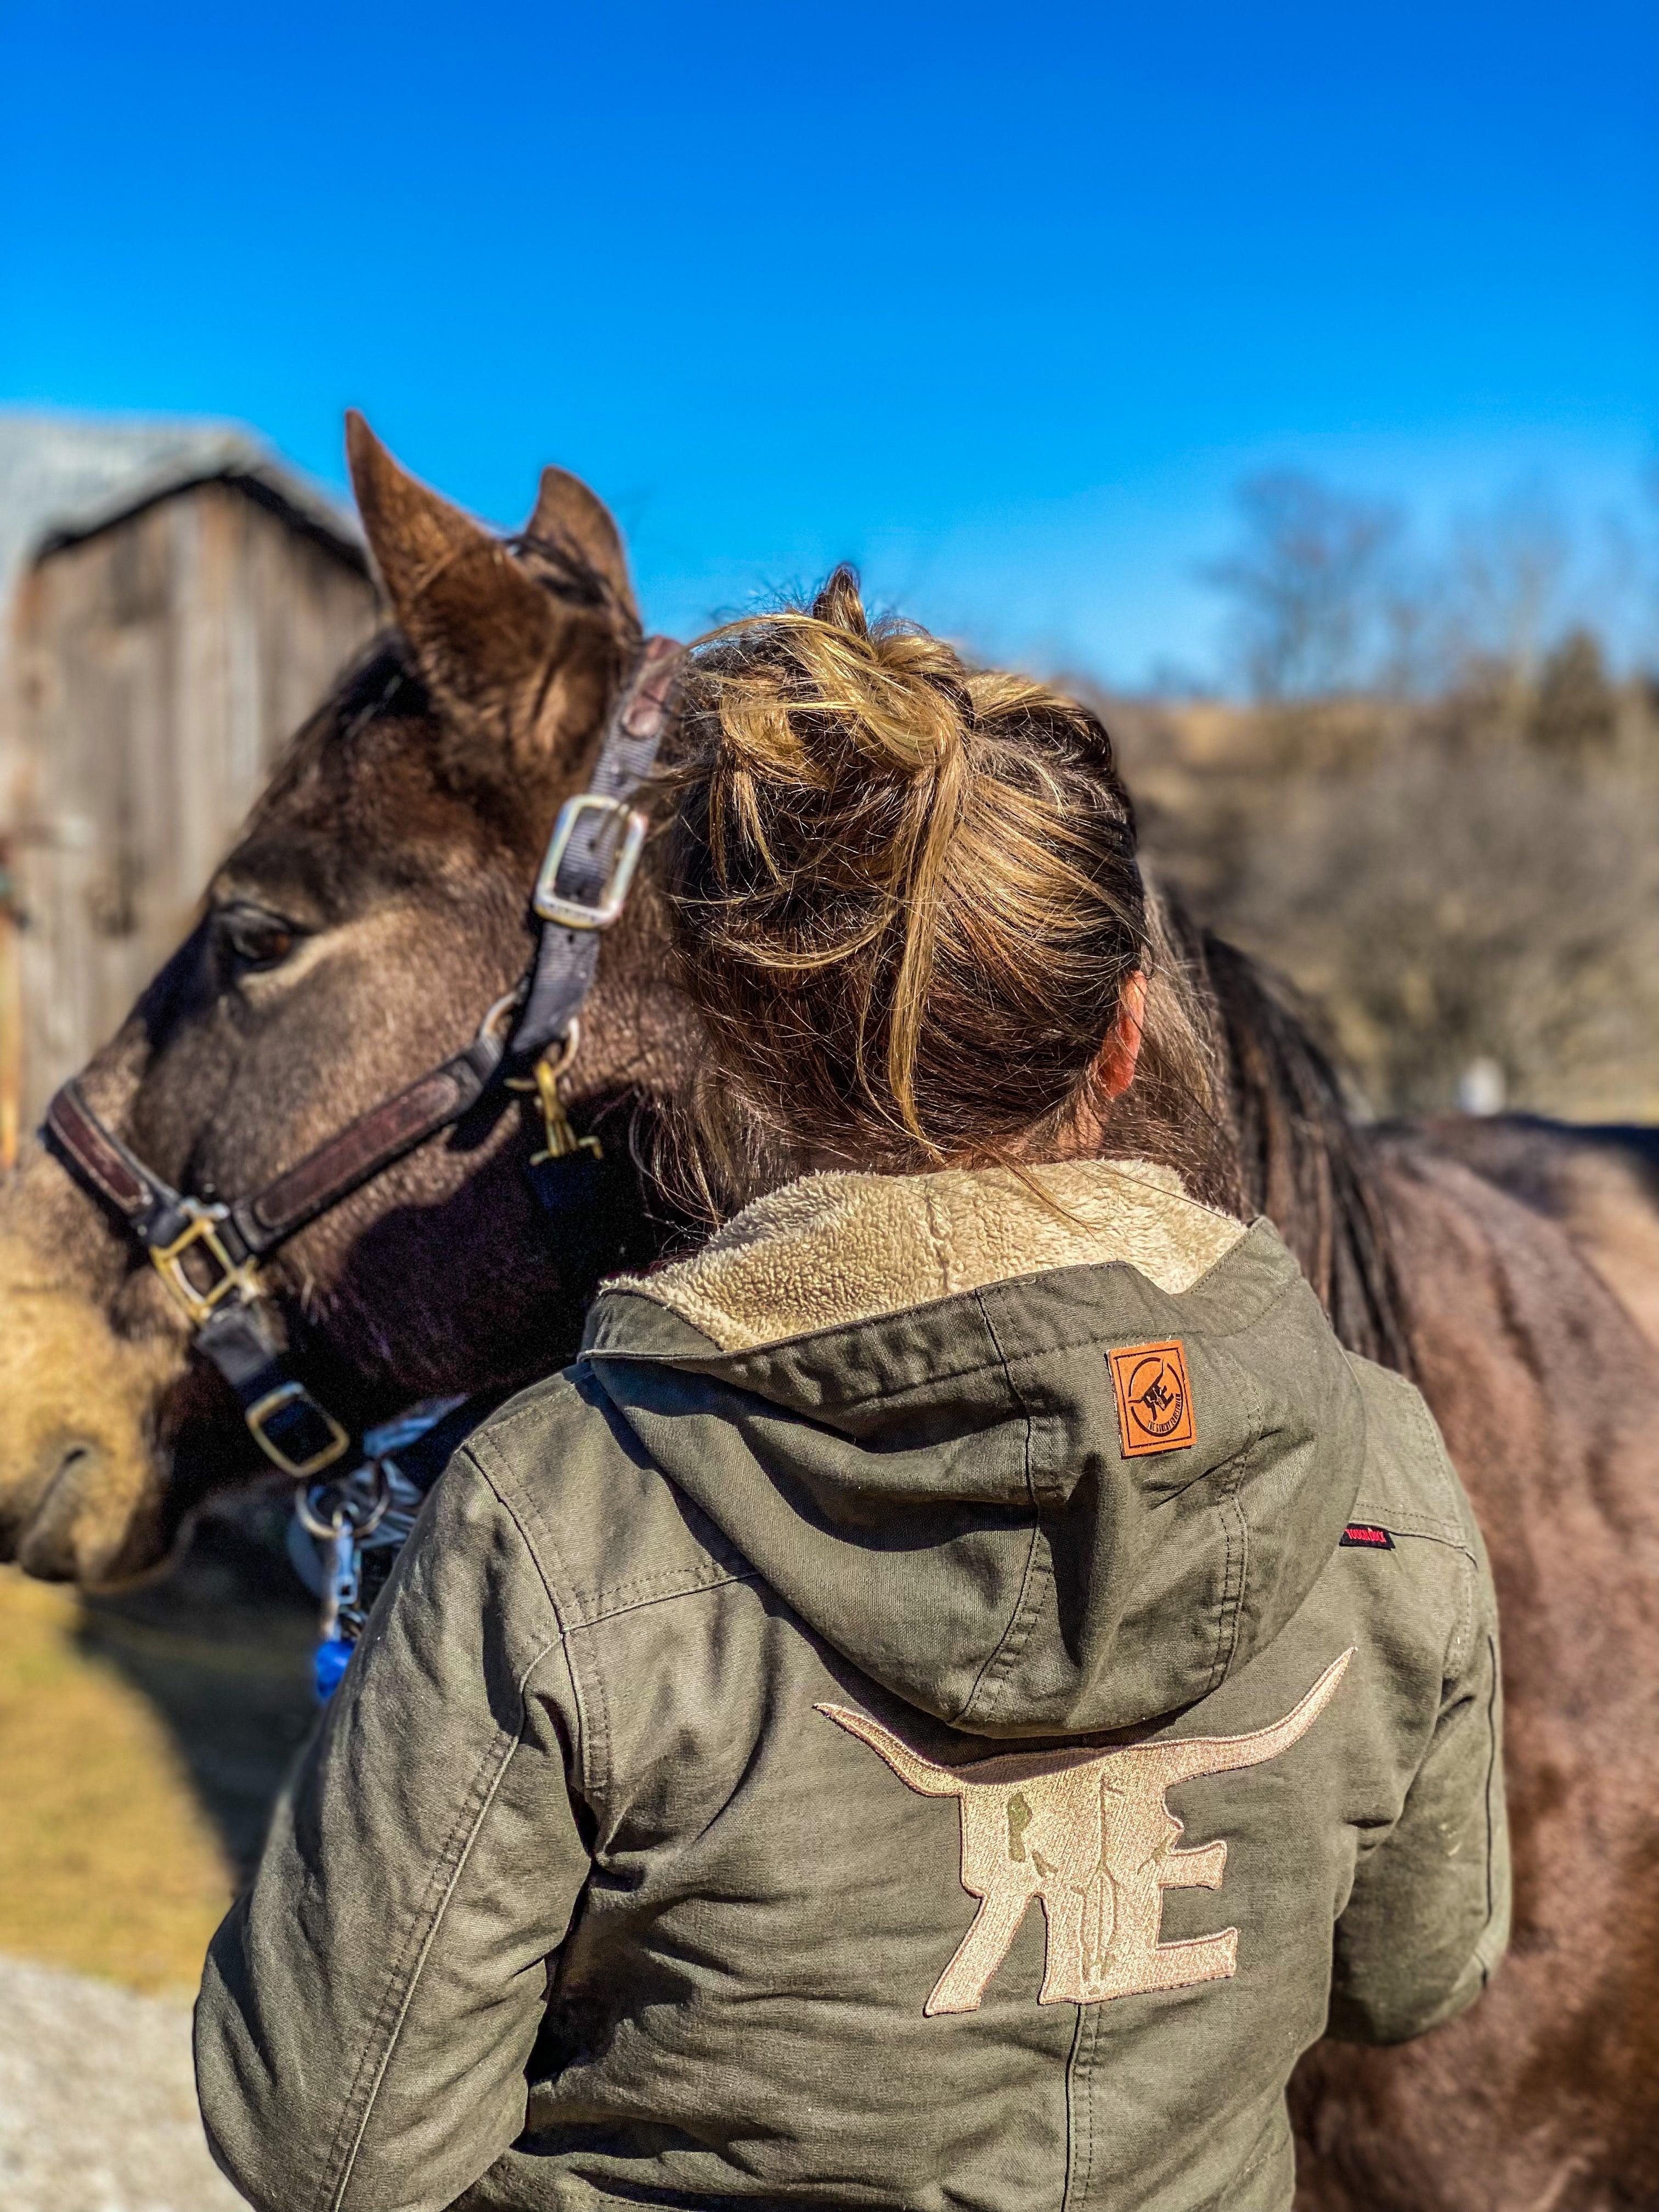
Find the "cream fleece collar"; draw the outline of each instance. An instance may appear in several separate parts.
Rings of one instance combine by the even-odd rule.
[[[1188,1198],[1173,1170],[1139,1161],[1084,1160],[1042,1166],[1030,1171],[1068,1218],[1061,1217],[1006,1170],[955,1170],[908,1176],[841,1172],[813,1175],[784,1186],[744,1210],[690,1258],[645,1277],[623,1279],[616,1285],[667,1305],[727,1352],[744,1350],[921,1304],[1018,1276],[1078,1265],[1128,1262],[1170,1294],[1186,1291],[1245,1235],[1243,1224]]]

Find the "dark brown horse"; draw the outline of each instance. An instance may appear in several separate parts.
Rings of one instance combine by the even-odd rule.
[[[1305,2203],[1334,2211],[1631,2207],[1653,2203],[1659,2167],[1659,1889],[1655,1724],[1659,1674],[1659,1358],[1547,1205],[1504,1188],[1436,1131],[1356,1133],[1306,1032],[1238,954],[1186,928],[1231,1062],[1242,1182],[1280,1225],[1351,1345],[1413,1370],[1429,1395],[1485,1524],[1504,1610],[1510,1755],[1518,1881],[1516,1950],[1492,1990],[1467,2019],[1395,2053],[1318,2047],[1297,2088]],[[245,1192],[468,1039],[528,959],[527,889],[560,802],[586,778],[606,708],[639,635],[621,549],[607,514],[575,481],[551,471],[525,537],[506,548],[402,474],[360,427],[352,438],[357,495],[398,628],[301,734],[212,887],[202,921],[88,1075],[91,1102],[168,1181],[202,1195]],[[209,1486],[253,1473],[258,1461],[225,1387],[190,1358],[185,1326],[153,1271],[56,1158],[34,1150],[1,1200],[0,1530],[31,1571],[98,1582],[153,1562]],[[589,1284],[544,1232],[523,1178],[530,1138],[517,1109],[487,1106],[298,1235],[269,1271],[313,1387],[358,1422],[423,1394],[509,1387],[568,1355]],[[697,1043],[668,984],[648,884],[607,940],[570,1087],[575,1120],[620,1142],[633,1105],[665,1096]],[[617,1237],[661,1242],[639,1180]]]

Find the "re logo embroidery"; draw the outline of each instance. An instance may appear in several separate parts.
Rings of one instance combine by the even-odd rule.
[[[1116,1395],[1121,1450],[1127,1458],[1189,1447],[1196,1437],[1192,1400],[1182,1344],[1176,1340],[1122,1348],[1109,1354]]]
[[[1165,1804],[1166,1791],[1181,1782],[1256,1765],[1279,1755],[1304,1735],[1333,1695],[1353,1654],[1352,1646],[1334,1661],[1294,1710],[1277,1723],[1245,1735],[1130,1746],[1100,1753],[1075,1750],[998,1756],[959,1770],[928,1760],[868,1716],[829,1703],[816,1709],[870,1746],[914,1791],[960,1800],[962,1887],[981,1902],[969,1929],[924,2004],[926,2015],[975,2010],[1034,1899],[1041,1900],[1046,1923],[1045,1972],[1038,2002],[1086,2003],[1233,1977],[1237,1969],[1237,1928],[1180,1943],[1158,1941],[1164,1889],[1221,1886],[1228,1847],[1224,1840],[1180,1852],[1173,1848],[1184,1826]]]

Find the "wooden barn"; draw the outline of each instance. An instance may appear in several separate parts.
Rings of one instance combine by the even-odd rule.
[[[210,424],[131,424],[9,412],[0,416],[0,1162],[14,1156],[18,1128],[34,1125],[53,1089],[117,1026],[145,981],[188,927],[205,883],[284,742],[376,626],[377,605],[355,520],[246,432]]]

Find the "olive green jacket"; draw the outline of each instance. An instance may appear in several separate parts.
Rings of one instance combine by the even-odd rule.
[[[1507,1906],[1493,1600],[1478,1534],[1427,1411],[1412,1388],[1342,1352],[1279,1237],[1197,1208],[1158,1170],[1091,1163],[1043,1171],[1059,1212],[1007,1175],[813,1177],[762,1200],[690,1261],[600,1296],[580,1362],[492,1419],[445,1474],[280,1811],[256,1882],[215,1938],[198,2011],[198,2076],[210,2139],[225,2172],[264,2212],[440,2212],[440,2208],[865,2207],[1018,2212],[1288,2207],[1293,2166],[1283,2090],[1296,2057],[1322,2033],[1385,2042],[1433,2027],[1477,1995],[1504,1945]]]

